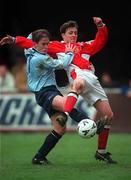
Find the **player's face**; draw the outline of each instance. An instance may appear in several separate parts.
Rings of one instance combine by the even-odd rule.
[[[49,38],[45,37],[43,38],[37,43],[35,43],[34,48],[38,51],[42,53],[47,53],[49,41]]]
[[[69,43],[67,42],[76,43],[77,42],[78,32],[77,28],[75,27],[71,27],[67,29],[65,33],[62,33],[62,37],[64,41],[64,42]]]

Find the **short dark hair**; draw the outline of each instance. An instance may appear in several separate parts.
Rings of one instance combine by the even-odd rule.
[[[32,32],[32,40],[37,43],[39,42],[41,38],[46,37],[50,39],[50,32],[49,34],[48,30],[44,29],[39,29]]]
[[[72,20],[70,20],[66,22],[60,26],[60,33],[65,33],[68,28],[72,27],[76,27],[78,29],[79,28],[77,22]]]

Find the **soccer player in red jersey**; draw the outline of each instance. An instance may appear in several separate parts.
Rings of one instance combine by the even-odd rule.
[[[85,42],[77,42],[78,36],[78,25],[75,21],[71,21],[66,22],[60,27],[60,31],[63,41],[51,41],[48,46],[48,53],[53,57],[58,56],[62,56],[65,50],[65,45],[69,42],[77,46],[72,63],[69,67],[69,78],[71,86],[71,91],[69,94],[64,106],[64,110],[67,114],[71,111],[72,107],[76,102],[79,94],[90,104],[94,106],[100,115],[102,119],[106,119],[107,122],[103,130],[98,137],[98,148],[95,154],[96,159],[105,161],[112,164],[118,163],[111,158],[111,153],[107,152],[106,149],[109,133],[113,117],[113,113],[110,106],[109,102],[104,90],[101,86],[95,73],[95,69],[93,65],[90,60],[90,57],[99,52],[106,44],[108,40],[108,32],[106,24],[104,24],[101,18],[97,17],[93,17],[94,24],[97,26],[97,32],[95,37],[93,40]],[[21,46],[25,48],[25,46],[30,47],[34,43],[30,40],[25,39],[27,38],[17,36],[14,40],[15,40],[16,44]]]

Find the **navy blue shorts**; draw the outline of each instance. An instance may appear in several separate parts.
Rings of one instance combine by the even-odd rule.
[[[44,107],[44,110],[48,113],[49,117],[50,117],[54,114],[58,112],[61,112],[59,111],[58,111],[52,108],[52,102],[54,97],[58,95],[63,96],[60,91],[55,87],[57,86],[51,85],[53,86],[49,86],[42,88],[39,92],[35,92],[36,103],[37,102],[43,109]]]

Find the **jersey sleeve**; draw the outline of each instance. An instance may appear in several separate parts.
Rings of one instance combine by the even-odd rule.
[[[95,39],[91,41],[85,42],[82,48],[81,52],[82,54],[86,53],[84,54],[89,54],[91,56],[95,54],[101,50],[106,44],[108,39],[108,31],[106,25],[102,26],[104,27],[98,27],[98,30],[96,34]]]
[[[56,69],[61,69],[69,67],[68,66],[71,62],[73,58],[74,54],[71,52],[69,52],[65,54],[66,53],[64,53],[59,56],[58,55],[58,59],[54,59],[49,56],[48,57],[48,58],[45,63],[46,68],[53,69],[51,68]]]
[[[32,61],[36,67],[39,66],[40,66],[40,64],[44,66],[47,69],[52,69],[50,70],[55,69],[53,70],[58,69],[63,69],[68,67],[68,66],[71,62],[73,58],[73,54],[72,52],[69,52],[65,54],[64,52],[63,55],[59,56],[58,59],[55,59],[51,57],[47,54],[46,55],[40,54],[36,55],[38,56],[33,56],[32,58],[31,54],[29,58],[28,56],[28,60],[32,60]]]
[[[62,52],[60,53],[65,52],[65,45],[58,41],[50,41],[48,45],[48,54],[52,57],[56,57],[56,54]]]
[[[26,38],[22,36],[16,36],[16,38],[15,42],[17,46],[25,49],[31,48],[33,45],[33,41],[30,39]]]

